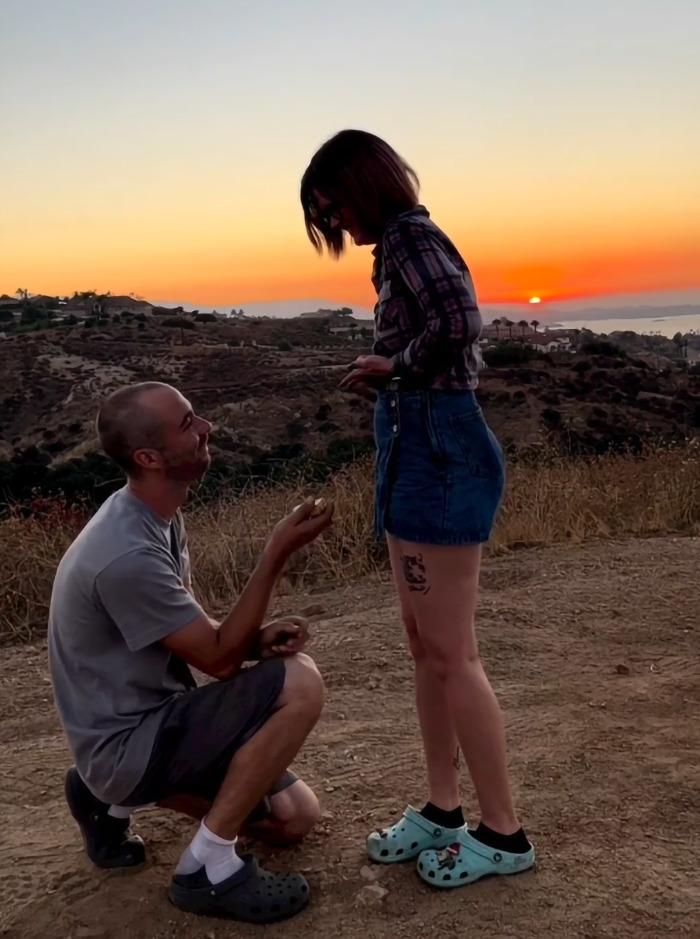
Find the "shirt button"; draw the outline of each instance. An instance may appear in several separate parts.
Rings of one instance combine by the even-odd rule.
[[[396,408],[396,402],[393,398],[390,402],[390,406],[393,408]]]
[[[395,423],[392,427],[392,430],[395,434],[398,430],[398,427]]]

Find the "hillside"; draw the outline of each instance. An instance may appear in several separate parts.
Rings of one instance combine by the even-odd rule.
[[[505,939],[653,939],[696,935],[700,894],[696,874],[700,813],[697,760],[700,726],[693,718],[700,701],[696,665],[700,540],[686,538],[587,545],[518,553],[487,562],[479,619],[481,653],[505,708],[518,807],[539,851],[538,871],[438,895],[421,883],[410,866],[386,870],[367,867],[361,850],[366,833],[424,796],[423,770],[412,698],[412,673],[392,589],[374,578],[315,597],[312,648],[329,688],[326,710],[295,768],[320,792],[324,813],[320,828],[303,847],[271,857],[272,866],[305,870],[313,891],[311,907],[301,916],[269,934],[295,939],[305,934],[353,939],[421,939],[440,934]],[[0,801],[3,817],[2,876],[0,880],[0,933],[8,939],[65,939],[70,936],[113,939],[205,939],[261,935],[258,927],[231,926],[182,915],[169,906],[165,895],[170,872],[195,823],[164,811],[149,810],[135,820],[153,855],[152,868],[130,877],[109,877],[85,863],[78,834],[62,801],[62,774],[70,761],[49,694],[45,646],[5,649],[0,667]],[[304,609],[308,599],[278,601],[278,612]],[[465,782],[463,797],[471,822],[475,822],[473,794]]]
[[[112,323],[98,328],[65,327],[17,335],[0,342],[0,461],[33,447],[56,465],[94,449],[92,424],[99,399],[111,389],[126,382],[155,379],[174,383],[214,425],[211,448],[215,457],[231,465],[248,464],[272,451],[282,456],[303,453],[323,455],[352,443],[367,444],[371,438],[371,407],[360,397],[339,391],[338,383],[349,362],[370,345],[369,330],[359,326],[354,333],[330,331],[329,320],[308,319],[197,323],[179,330],[153,318],[146,323]],[[478,394],[490,423],[507,446],[518,450],[554,438],[575,451],[597,452],[611,445],[654,439],[679,439],[694,435],[700,426],[700,378],[672,368],[660,370],[644,358],[623,353],[619,356],[554,355],[541,358],[522,366],[485,369]]]

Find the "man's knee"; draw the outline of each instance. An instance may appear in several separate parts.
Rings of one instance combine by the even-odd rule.
[[[280,704],[285,705],[292,704],[302,706],[311,712],[320,714],[325,700],[325,688],[322,676],[313,660],[307,654],[300,653],[285,659],[285,680],[282,692],[280,696]]]
[[[277,793],[270,797],[272,812],[275,822],[282,826],[286,835],[294,839],[302,839],[310,833],[319,821],[321,814],[320,804],[314,792],[302,780],[298,780],[289,787]]]

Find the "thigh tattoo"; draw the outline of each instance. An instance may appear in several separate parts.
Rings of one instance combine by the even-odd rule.
[[[409,590],[413,592],[418,592],[423,594],[427,594],[431,588],[428,582],[425,564],[423,562],[422,554],[418,554],[414,556],[402,555],[401,558],[404,578]]]

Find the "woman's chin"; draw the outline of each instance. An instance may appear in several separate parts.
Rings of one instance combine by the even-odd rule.
[[[351,239],[356,246],[362,246],[367,245],[372,243],[370,239],[366,236],[360,233],[350,233]]]

